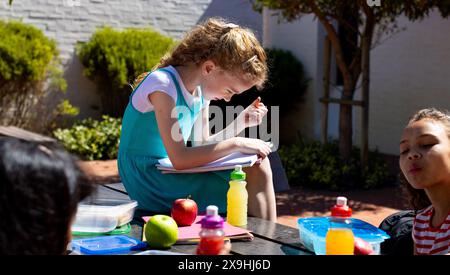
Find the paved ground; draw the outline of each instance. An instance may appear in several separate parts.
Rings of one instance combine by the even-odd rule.
[[[299,217],[322,216],[330,214],[329,209],[335,202],[335,198],[340,195],[346,196],[349,200],[349,204],[353,211],[353,217],[361,219],[374,225],[378,226],[383,219],[393,213],[401,209],[405,209],[406,205],[398,187],[389,187],[371,190],[363,190],[340,192],[342,193],[324,190],[314,190],[295,187],[291,185],[291,191],[276,193],[277,205],[278,222],[293,227],[297,228],[297,220]],[[109,160],[107,161],[97,161],[81,162],[81,166],[87,171],[93,181],[101,183],[112,182],[120,182],[117,169],[117,164],[115,160]]]
[[[347,197],[349,201],[349,205],[353,211],[353,217],[363,220],[377,226],[389,215],[407,207],[403,199],[400,188],[396,187],[389,187],[371,190],[363,190],[340,192],[336,192],[324,190],[315,190],[294,187],[290,191],[276,194],[277,200],[277,206],[278,222],[290,226],[297,227],[297,221],[298,217],[324,216],[330,215],[329,209],[334,205],[336,197],[342,195]]]

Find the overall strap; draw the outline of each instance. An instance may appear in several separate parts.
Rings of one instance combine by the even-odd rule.
[[[163,71],[169,74],[174,82],[175,84],[178,96],[182,95],[181,96],[180,98],[183,99],[180,86],[174,74],[170,71],[164,68],[160,68],[154,71],[149,71],[147,75],[145,77],[139,84],[132,92],[130,96],[130,99],[146,79],[154,72],[159,71]]]
[[[130,102],[131,102],[132,97],[137,90],[148,77],[153,72],[149,71],[147,75],[145,77],[132,92],[129,98]]]
[[[204,96],[200,95],[201,99],[200,106],[198,106],[194,100],[194,104],[193,109],[189,106],[185,100],[180,86],[178,81],[177,80],[175,75],[169,70],[164,68],[160,69],[160,70],[165,72],[169,74],[174,82],[175,84],[178,96],[178,97],[189,109],[194,115],[198,113],[203,105],[203,97]]]
[[[200,107],[196,106],[197,104],[194,103],[194,110],[192,110],[190,106],[187,103],[184,98],[181,88],[177,79],[173,72],[165,68],[161,68],[152,72],[148,72],[147,76],[145,77],[133,91],[130,96],[130,101],[134,94],[141,85],[147,78],[149,75],[156,71],[162,71],[168,73],[172,79],[175,85],[177,92],[177,98],[185,105],[189,108],[189,110],[195,114],[200,110],[204,103],[204,100],[202,95],[200,95],[201,99]]]
[[[184,97],[182,93],[181,88],[178,81],[177,80],[175,75],[169,70],[164,68],[160,69],[160,70],[165,72],[169,74],[173,81],[175,85],[177,92],[177,99],[182,101],[191,111],[192,113],[192,111],[186,102],[185,103]]]

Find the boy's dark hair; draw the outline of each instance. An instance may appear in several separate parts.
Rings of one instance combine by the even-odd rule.
[[[76,163],[76,159],[55,143],[45,143],[26,141],[1,136],[0,141],[0,254],[64,254],[70,238],[70,226],[76,212],[78,202],[92,193],[94,186],[88,181],[86,176]]]

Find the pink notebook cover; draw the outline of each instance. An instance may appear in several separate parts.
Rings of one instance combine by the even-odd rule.
[[[199,239],[199,233],[201,229],[201,225],[200,221],[205,216],[199,215],[191,226],[186,226],[178,227],[178,241],[187,241],[191,240],[194,241]],[[248,230],[231,225],[224,221],[224,228],[225,236],[233,239],[233,236],[241,236],[245,239],[249,240],[253,239],[253,235]],[[145,216],[141,218],[146,222],[150,219],[151,216]]]

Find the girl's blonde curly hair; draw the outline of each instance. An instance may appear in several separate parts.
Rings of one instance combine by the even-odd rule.
[[[210,18],[193,28],[191,31],[187,32],[185,36],[173,50],[165,55],[160,61],[152,70],[172,65],[177,66],[189,64],[194,64],[198,65],[207,60],[211,60],[218,66],[228,72],[232,73],[241,77],[245,80],[255,82],[258,89],[261,89],[267,78],[267,67],[265,51],[251,30],[228,22],[221,18]],[[134,88],[142,81],[149,72],[146,72],[138,77],[134,83]]]

